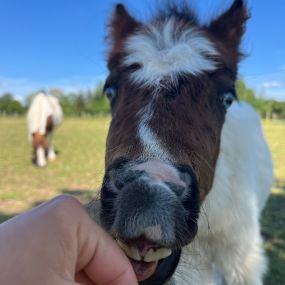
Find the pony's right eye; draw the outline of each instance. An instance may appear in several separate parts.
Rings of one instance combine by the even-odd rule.
[[[117,94],[117,90],[113,87],[110,86],[110,87],[105,88],[104,91],[104,95],[106,95],[110,102],[114,101],[114,98],[115,100]]]
[[[234,92],[233,91],[229,91],[225,93],[223,97],[223,104],[226,110],[227,109],[230,107],[234,100],[236,100],[236,96]]]

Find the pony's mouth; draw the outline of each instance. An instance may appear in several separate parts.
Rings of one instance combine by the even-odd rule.
[[[168,248],[160,247],[151,247],[146,250],[141,250],[133,244],[128,244],[118,239],[117,242],[120,247],[124,252],[129,259],[132,265],[134,271],[136,275],[138,282],[143,281],[151,277],[155,273],[159,263],[160,262],[172,254],[172,250]]]

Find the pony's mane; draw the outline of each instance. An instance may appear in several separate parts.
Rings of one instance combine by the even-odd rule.
[[[197,16],[193,8],[185,1],[176,2],[172,1],[168,1],[164,6],[163,8],[159,7],[157,14],[153,17],[154,21],[164,21],[169,18],[172,17],[176,18],[178,21],[186,23],[193,25],[198,25],[198,21]]]

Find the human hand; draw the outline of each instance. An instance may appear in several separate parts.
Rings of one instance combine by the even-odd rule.
[[[80,285],[137,285],[136,277],[128,260],[111,237],[89,218],[81,204],[74,198],[67,196],[60,196],[39,206],[0,225],[0,285]]]

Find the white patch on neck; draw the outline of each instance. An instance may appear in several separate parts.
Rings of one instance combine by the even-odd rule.
[[[221,135],[220,151],[216,166],[213,186],[202,205],[198,223],[198,234],[194,241],[183,248],[181,258],[174,274],[175,284],[183,285],[196,284],[218,284],[216,279],[218,275],[209,264],[218,261],[219,270],[224,269],[223,273],[226,280],[235,280],[231,284],[242,284],[246,276],[256,284],[262,284],[261,279],[266,267],[266,263],[263,257],[262,250],[259,225],[258,221],[262,210],[269,195],[274,180],[272,159],[262,131],[262,126],[259,116],[246,102],[234,102],[227,112]],[[196,267],[204,268],[203,275]],[[253,272],[248,275],[249,269]]]
[[[160,86],[165,79],[171,82],[175,83],[179,75],[187,74],[197,75],[207,71],[211,71],[216,69],[218,63],[207,57],[211,56],[216,58],[219,54],[211,41],[195,28],[190,28],[186,30],[182,30],[178,23],[176,23],[174,18],[171,18],[166,21],[155,24],[151,24],[147,26],[148,30],[144,33],[131,36],[126,43],[126,49],[127,55],[124,60],[124,65],[140,64],[141,68],[138,69],[131,74],[132,80],[136,83],[149,86]]]

